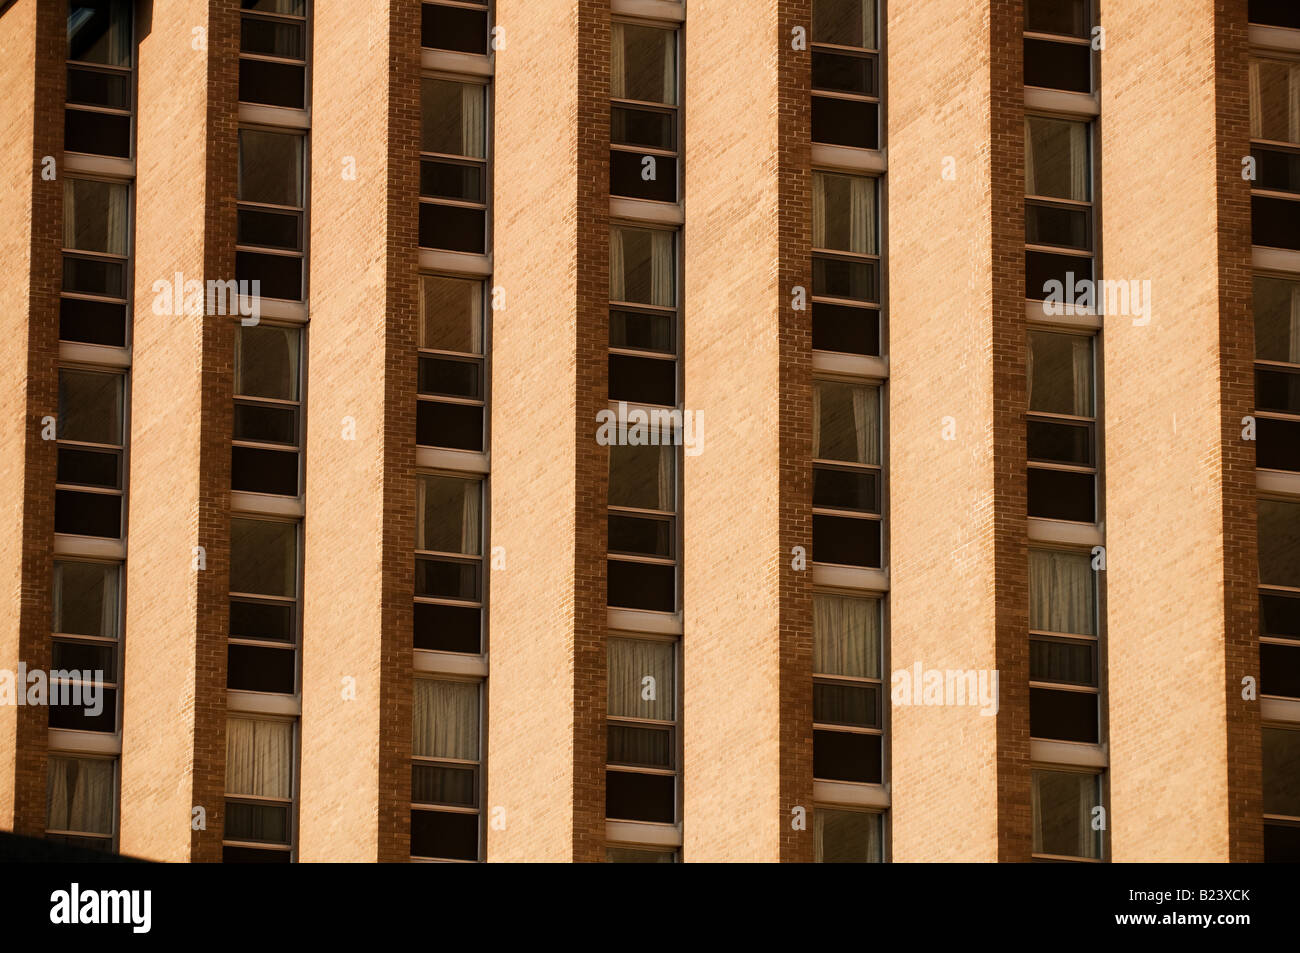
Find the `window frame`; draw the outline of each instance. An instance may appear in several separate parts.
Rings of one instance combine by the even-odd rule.
[[[245,636],[236,636],[231,633],[227,622],[227,646],[240,645],[256,648],[294,652],[294,689],[287,693],[258,691],[227,686],[227,690],[250,694],[277,697],[300,696],[302,691],[301,657],[303,609],[302,603],[303,587],[304,534],[301,518],[276,516],[267,513],[238,511],[231,513],[231,520],[241,520],[284,524],[294,527],[295,564],[292,576],[294,591],[292,597],[239,591],[227,586],[227,614],[233,604],[273,605],[289,607],[291,641],[282,641]]]
[[[868,152],[879,152],[883,147],[885,127],[884,105],[883,4],[880,0],[873,0],[875,47],[861,47],[830,43],[814,39],[810,22],[809,37],[809,79],[810,113],[817,99],[836,100],[874,104],[876,108],[875,148],[853,146],[836,143],[824,143],[812,138],[810,118],[810,141],[815,144]],[[815,85],[813,63],[818,53],[845,56],[864,59],[871,63],[875,95],[820,89]],[[811,0],[815,6],[817,0]]]
[[[45,785],[46,804],[42,828],[44,837],[69,838],[83,838],[106,842],[110,853],[117,850],[120,825],[121,769],[118,755],[102,755],[51,748],[48,752]],[[112,795],[110,807],[111,833],[107,834],[51,828],[49,814],[49,770],[48,761],[55,758],[70,760],[107,762],[112,766],[113,778],[111,787]]]
[[[1092,502],[1093,518],[1091,522],[1028,514],[1031,519],[1078,525],[1097,525],[1102,519],[1101,467],[1100,421],[1100,377],[1098,370],[1099,331],[1090,328],[1070,329],[1029,324],[1026,329],[1026,356],[1031,359],[1032,334],[1040,333],[1089,339],[1092,405],[1092,416],[1030,410],[1027,400],[1025,413],[1026,433],[1032,423],[1078,425],[1087,426],[1091,464],[1087,466],[1057,461],[1038,460],[1030,456],[1028,440],[1026,444],[1026,476],[1033,470],[1085,474],[1092,478]]]
[[[1032,807],[1033,798],[1032,791],[1037,780],[1035,775],[1040,772],[1081,775],[1093,778],[1096,802],[1093,807],[1104,807],[1106,800],[1106,769],[1102,769],[1060,764],[1032,763],[1030,767],[1031,805],[1031,861],[1091,863],[1105,863],[1109,860],[1107,828],[1092,832],[1096,837],[1098,857],[1092,857],[1053,853],[1032,850],[1032,840],[1037,828]]]
[[[483,252],[468,252],[421,243],[417,233],[417,247],[441,253],[461,255],[490,255],[493,247],[493,227],[491,201],[493,186],[491,175],[493,165],[494,133],[494,77],[455,73],[435,70],[425,70],[420,72],[421,96],[424,80],[433,80],[480,88],[483,98],[484,126],[483,157],[426,151],[423,147],[423,129],[418,146],[417,179],[421,177],[424,162],[471,167],[480,169],[483,195],[482,201],[477,202],[425,194],[421,186],[418,190],[418,211],[425,206],[468,209],[483,212]]]
[[[301,159],[300,178],[300,205],[292,206],[258,202],[236,198],[237,218],[240,212],[295,214],[298,221],[298,240],[296,249],[239,242],[236,232],[235,253],[237,258],[240,254],[297,259],[300,263],[299,289],[297,298],[276,298],[264,292],[259,292],[262,298],[306,303],[309,291],[309,266],[308,239],[310,232],[309,208],[310,204],[311,154],[308,131],[291,127],[240,123],[237,132],[237,164],[242,163],[242,133],[249,132],[280,135],[298,139]]]
[[[682,199],[684,169],[681,159],[683,140],[681,113],[683,100],[684,62],[683,23],[643,19],[615,14],[611,23],[661,30],[672,34],[674,47],[674,81],[676,105],[610,96],[611,124],[610,151],[660,158],[669,158],[673,160],[674,180],[673,185],[674,199],[670,201],[634,196],[625,196],[613,191],[613,182],[610,183],[610,194],[615,198],[648,202],[668,206],[679,205]],[[672,122],[672,149],[628,144],[615,141],[612,134],[613,112],[616,108],[667,115]]]
[[[839,598],[851,598],[874,603],[878,630],[878,642],[875,662],[880,675],[875,677],[841,675],[819,672],[815,663],[816,651],[812,671],[813,695],[818,685],[822,685],[866,688],[871,686],[876,692],[875,726],[851,725],[833,722],[817,721],[814,713],[812,725],[814,736],[819,732],[872,735],[881,738],[880,784],[885,784],[887,755],[886,742],[889,694],[884,689],[886,645],[886,618],[884,600],[882,596],[857,590],[842,590],[826,587],[814,587],[813,596],[824,595]],[[814,758],[814,780],[838,784],[869,785],[875,783],[818,777]],[[845,809],[828,805],[823,809],[840,810]],[[881,813],[883,822],[883,812],[870,811],[866,813]],[[882,852],[883,848],[883,830],[882,826]]]
[[[284,322],[261,321],[256,327],[282,328],[295,332],[295,367],[297,379],[294,383],[297,399],[272,398],[240,394],[236,388],[232,374],[232,407],[263,407],[292,409],[294,414],[294,440],[292,445],[237,437],[232,423],[232,452],[235,447],[278,452],[288,454],[291,445],[297,464],[297,484],[293,497],[263,491],[241,490],[237,492],[283,499],[303,496],[305,478],[302,453],[305,433],[305,388],[306,382],[305,363],[307,326]],[[242,335],[244,327],[238,327],[235,334]],[[241,353],[238,341],[236,355]]]
[[[684,738],[681,729],[682,675],[683,651],[680,637],[643,632],[610,631],[607,636],[606,643],[613,640],[651,642],[672,646],[673,670],[673,719],[669,721],[631,716],[617,716],[610,714],[608,697],[604,713],[606,726],[603,763],[605,773],[620,773],[673,778],[673,818],[671,822],[637,820],[609,816],[607,804],[602,809],[605,819],[617,823],[644,824],[660,827],[674,827],[681,822],[683,803],[682,774]],[[628,764],[611,760],[607,729],[612,726],[637,727],[667,730],[672,767],[667,768]],[[633,847],[637,845],[610,842],[611,847]]]
[[[238,103],[275,109],[300,109],[307,112],[311,107],[312,79],[310,65],[313,40],[313,19],[312,0],[303,0],[303,15],[277,13],[265,11],[240,9],[240,37],[238,51],[238,61],[264,62],[287,66],[302,66],[302,94],[303,105],[299,107],[285,106],[243,99],[238,88],[241,84],[237,83],[236,96]],[[248,52],[243,51],[242,32],[244,20],[249,20],[287,24],[301,24],[303,31],[303,56],[298,58]]]
[[[478,285],[480,352],[474,353],[429,347],[417,341],[417,370],[416,393],[417,420],[421,405],[449,405],[475,407],[482,411],[482,420],[480,428],[482,451],[476,451],[419,442],[417,433],[417,445],[460,452],[485,453],[489,451],[490,414],[488,408],[488,396],[490,392],[490,324],[489,316],[491,309],[489,282],[488,278],[463,276],[421,271],[416,280],[421,286],[425,278],[471,282]],[[419,363],[425,358],[448,360],[474,364],[479,368],[480,396],[475,398],[433,393],[421,389],[419,379]]]
[[[227,761],[223,759],[223,803],[222,848],[231,847],[289,854],[290,863],[298,859],[298,837],[301,767],[301,727],[297,717],[248,712],[231,709],[226,715],[227,723],[233,718],[244,720],[290,724],[292,737],[290,764],[292,773],[289,799],[252,795],[232,795],[226,791],[228,776]],[[232,803],[256,806],[287,806],[288,843],[245,840],[226,837],[226,822],[227,806]]]
[[[414,680],[440,681],[472,684],[477,688],[476,759],[472,761],[451,758],[417,755],[412,751],[410,762],[412,775],[418,766],[473,768],[474,807],[434,802],[415,801],[413,789],[408,810],[415,812],[475,815],[477,819],[477,854],[473,861],[457,858],[445,858],[434,855],[416,854],[412,845],[410,857],[412,861],[460,863],[482,862],[484,854],[483,796],[485,789],[487,687],[485,678],[474,676],[458,676],[444,672],[432,673],[419,672],[414,674]]]
[[[853,568],[882,569],[887,562],[885,543],[885,509],[886,497],[885,478],[886,464],[885,449],[887,438],[885,428],[888,422],[888,410],[886,402],[886,382],[819,372],[814,375],[812,383],[814,391],[819,383],[840,384],[877,390],[877,404],[879,444],[877,448],[878,464],[867,464],[810,456],[813,483],[818,472],[841,471],[875,474],[877,495],[875,511],[837,507],[813,503],[811,509],[812,515],[851,519],[874,523],[880,536],[880,566],[861,567],[854,564],[835,563],[819,558],[813,552],[812,560],[815,564],[833,566],[843,565]]]

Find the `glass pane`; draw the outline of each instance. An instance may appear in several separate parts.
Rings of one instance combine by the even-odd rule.
[[[874,49],[876,45],[876,0],[813,0],[812,19],[812,38],[814,42]]]
[[[130,67],[132,62],[132,0],[74,0],[68,4],[68,59],[120,67]]]
[[[238,198],[243,201],[295,207],[303,207],[303,138],[297,135],[250,130],[240,130]]]
[[[1300,731],[1266,726],[1262,731],[1263,751],[1264,813],[1300,817]]]
[[[611,638],[607,641],[608,677],[608,712],[609,716],[671,721],[676,718],[674,658],[676,646],[674,642]]]
[[[1025,7],[1025,32],[1048,33],[1067,36],[1084,37],[1089,35],[1088,0],[1027,0]]]
[[[64,180],[64,247],[71,249],[121,255],[127,255],[129,207],[128,187],[124,184],[85,179],[68,178]]]
[[[814,458],[876,465],[880,464],[880,404],[878,387],[827,381],[814,381],[813,410],[813,454]]]
[[[413,755],[419,757],[445,758],[468,761],[477,761],[479,756],[479,688],[477,683],[419,678],[414,681],[413,718]]]
[[[419,285],[420,307],[420,347],[471,354],[483,354],[483,284],[477,281],[427,275],[421,275]]]
[[[874,813],[834,810],[819,807],[814,809],[815,851],[815,863],[873,863],[882,861],[882,816]]]
[[[250,17],[245,17],[241,23],[241,39],[240,48],[242,52],[273,56],[288,59],[304,59],[305,26],[301,23],[283,22]]]
[[[118,636],[118,591],[119,566],[108,564],[56,561],[54,565],[52,631],[56,633],[113,637]]]
[[[294,727],[292,723],[230,716],[227,721],[227,755],[225,788],[227,794],[285,799],[292,797]]]
[[[123,394],[123,376],[116,374],[60,369],[59,374],[59,409],[57,435],[59,439],[120,446],[122,442]]]
[[[46,824],[48,829],[112,835],[115,795],[115,776],[113,760],[52,756],[48,763],[47,808]]]
[[[621,724],[609,724],[607,730],[607,761],[611,764],[669,769],[673,766],[672,731],[667,728],[632,726]]]
[[[422,81],[421,112],[421,151],[483,159],[485,155],[486,92],[483,86],[425,77]]]
[[[1044,331],[1030,331],[1029,339],[1027,377],[1028,381],[1028,404],[1031,411],[1087,417],[1093,416],[1093,376],[1092,337]]]
[[[1025,116],[1025,194],[1082,201],[1090,201],[1090,169],[1088,147],[1088,127],[1086,123],[1035,116]]]
[[[1095,651],[1094,643],[1052,639],[1032,638],[1030,642],[1030,680],[1089,686],[1096,686]]]
[[[616,226],[611,228],[610,241],[610,299],[667,307],[675,306],[675,270],[674,233],[669,231]]]
[[[482,486],[481,481],[419,474],[417,486],[417,549],[469,555],[481,555],[481,506]]]
[[[675,317],[670,314],[610,310],[610,343],[612,347],[631,348],[675,354],[674,333]]]
[[[813,718],[815,723],[875,728],[880,726],[880,689],[873,685],[838,683],[815,683],[813,687]]]
[[[1249,93],[1251,138],[1286,142],[1300,144],[1300,62],[1263,59],[1252,59],[1249,66]]]
[[[230,591],[290,597],[296,595],[297,527],[295,523],[239,518],[231,518]]]
[[[412,768],[412,803],[443,804],[471,807],[475,806],[475,770],[471,768],[448,767],[417,763]]]
[[[615,99],[626,99],[672,105],[676,104],[676,31],[615,22],[611,26],[610,96]]]
[[[675,446],[652,446],[612,445],[610,449],[609,506],[665,511],[675,511]]]
[[[1280,361],[1300,364],[1300,281],[1278,278],[1254,276],[1254,302],[1256,358],[1261,360]]]
[[[877,240],[876,180],[868,177],[835,173],[813,172],[812,237],[815,248],[874,255],[878,253]]]
[[[818,674],[874,678],[880,677],[881,667],[880,634],[880,602],[876,599],[813,593],[814,672]]]
[[[296,16],[305,16],[306,0],[241,0],[241,7],[245,10]]]
[[[1089,554],[1030,549],[1029,557],[1030,628],[1035,630],[1090,635],[1095,634],[1095,583]]]
[[[1300,587],[1300,504],[1260,499],[1258,503],[1258,548],[1259,580],[1261,584],[1294,587]]]
[[[676,863],[676,855],[675,851],[606,847],[606,862],[613,863]]]
[[[1033,818],[1033,852],[1087,858],[1101,858],[1101,832],[1092,829],[1093,809],[1100,804],[1098,779],[1096,775],[1068,772],[1034,770],[1033,777],[1032,814]]]
[[[299,396],[299,329],[258,324],[254,326],[241,326],[237,334],[234,371],[234,393],[243,396],[290,400],[297,400]]]

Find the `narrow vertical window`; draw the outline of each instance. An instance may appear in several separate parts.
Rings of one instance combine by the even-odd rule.
[[[294,328],[264,324],[238,328],[236,339],[234,378],[234,409],[231,471],[232,490],[290,496],[299,494],[300,395],[300,331]]]
[[[1032,848],[1035,858],[1049,860],[1100,860],[1102,855],[1102,835],[1095,809],[1101,805],[1100,776],[1092,773],[1035,768],[1032,772]]]
[[[877,784],[882,782],[883,694],[881,675],[881,611],[878,599],[815,593],[813,597],[814,674],[813,695],[813,772],[817,779]]]
[[[812,331],[814,349],[879,356],[881,341],[880,315],[879,192],[878,180],[870,177],[817,171],[813,172],[812,217],[813,269]]]
[[[611,120],[610,195],[666,202],[678,201],[677,30],[614,21],[611,25],[611,53],[610,76]]]
[[[103,851],[112,851],[116,811],[116,766],[113,760],[105,758],[75,757],[51,754],[48,761],[46,824],[46,839],[77,847]]]
[[[294,723],[287,721],[231,716],[227,720],[227,740],[225,818],[223,841],[224,862],[290,863],[294,837],[294,762]]]
[[[608,701],[606,779],[606,816],[610,819],[673,824],[676,819],[677,785],[676,693],[675,642],[611,637],[607,643],[608,667]]]
[[[67,80],[64,116],[64,147],[66,151],[128,159],[132,153],[133,60],[134,46],[132,0],[73,0],[68,5],[67,42]]]
[[[487,104],[486,86],[425,76],[421,86],[421,137],[419,243],[421,247],[459,252],[482,254],[486,251],[487,187],[486,140]]]
[[[880,141],[880,105],[879,54],[877,36],[877,5],[875,0],[814,0],[812,7],[812,81],[811,125],[813,142],[867,149],[878,149]]]
[[[876,386],[837,381],[814,380],[812,434],[813,470],[813,557],[817,562],[879,569],[882,560],[881,467],[881,419],[880,389]]]
[[[1255,276],[1253,297],[1255,330],[1256,462],[1259,468],[1300,472],[1300,281],[1277,277]]]
[[[863,811],[834,809],[817,807],[814,814],[815,863],[878,863],[883,861],[883,818],[879,813]]]
[[[58,459],[55,496],[55,529],[62,534],[119,539],[123,528],[123,461],[125,381],[122,374],[67,368],[59,370]]]
[[[50,727],[86,731],[113,732],[117,730],[120,659],[120,564],[72,560],[56,560],[54,564],[51,670],[63,675],[51,676]]]
[[[1250,60],[1248,73],[1251,150],[1255,165],[1255,175],[1252,185],[1252,241],[1256,245],[1300,251],[1300,58],[1275,58],[1255,57]]]
[[[419,286],[420,325],[419,332],[419,364],[416,436],[418,445],[469,451],[482,451],[485,446],[486,378],[484,332],[484,287],[481,281],[422,274]]]
[[[306,105],[306,67],[307,45],[306,0],[241,0],[239,79],[239,98],[241,102],[300,109]]]
[[[415,648],[478,654],[481,650],[483,566],[483,485],[481,480],[447,475],[423,474],[417,475],[415,581]]]
[[[1031,115],[1025,117],[1025,133],[1026,299],[1042,301],[1055,293],[1058,300],[1074,300],[1073,285],[1093,280],[1093,221],[1089,123]],[[1100,312],[1102,302],[1094,302]]]
[[[1085,93],[1092,92],[1092,26],[1089,0],[1025,0],[1024,81],[1026,86]]]
[[[60,307],[60,338],[66,340],[121,347],[126,344],[126,319],[129,277],[130,209],[130,188],[127,183],[67,176],[64,180],[63,272]]]
[[[1087,523],[1096,522],[1096,462],[1093,339],[1087,335],[1030,330],[1027,375],[1029,415],[1027,425],[1028,480],[1028,515],[1032,517]]]
[[[1099,741],[1098,648],[1096,633],[1096,589],[1090,554],[1036,549],[1029,552],[1030,634],[1030,732],[1034,738],[1092,743]]]
[[[227,687],[235,690],[293,695],[296,689],[298,628],[298,524],[286,521],[237,517],[231,519],[228,672]]]
[[[304,255],[303,232],[304,204],[304,136],[297,134],[248,129],[239,132],[238,229],[236,257],[236,279],[241,282],[258,281],[261,297],[302,301],[304,290]]]
[[[418,858],[471,861],[479,859],[480,829],[479,819],[480,763],[480,686],[475,682],[422,678],[415,680],[413,701],[411,855]]]

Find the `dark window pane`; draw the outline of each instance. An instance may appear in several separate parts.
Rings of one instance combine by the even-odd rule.
[[[1260,621],[1261,635],[1284,636],[1300,639],[1300,598],[1278,595],[1260,595]]]
[[[876,96],[875,69],[876,61],[874,56],[835,53],[819,50],[812,50],[812,88],[816,89]]]
[[[820,506],[842,508],[875,513],[879,513],[879,474],[875,471],[856,470],[822,467],[814,468],[813,505]]]
[[[1300,421],[1281,420],[1261,417],[1257,419],[1256,465],[1261,468],[1294,471],[1300,471]]]
[[[480,209],[421,203],[419,213],[419,243],[421,247],[482,254],[485,248],[485,211]]]
[[[96,494],[65,490],[55,490],[56,506],[55,513],[57,533],[112,538],[121,538],[121,521],[122,497],[112,494]]]
[[[1262,643],[1260,647],[1261,683],[1261,690],[1264,694],[1295,698],[1300,696],[1300,643],[1293,645],[1284,645],[1276,643]]]
[[[131,120],[129,116],[90,112],[69,108],[65,112],[65,140],[64,147],[66,151],[126,158],[130,158]]]
[[[673,763],[672,741],[673,736],[670,728],[632,726],[621,724],[609,724],[607,728],[607,759],[609,763],[645,767],[671,768]]]
[[[120,488],[119,464],[120,458],[118,453],[76,449],[60,447],[58,451],[57,468],[57,481],[61,483],[100,487],[114,489]]]
[[[1255,245],[1300,250],[1300,202],[1257,196],[1252,196],[1252,240]]]
[[[1295,4],[1294,0],[1249,0],[1248,17],[1250,23],[1300,29],[1300,7]]]
[[[1051,33],[1068,36],[1085,37],[1089,35],[1090,19],[1088,13],[1089,0],[1026,0],[1025,9],[1025,28],[1026,32]]]
[[[484,55],[487,51],[487,11],[443,6],[436,4],[424,3],[421,10],[421,46],[429,48]]]
[[[881,735],[822,730],[814,730],[813,773],[817,779],[872,783],[881,783]]]
[[[623,145],[639,146],[673,151],[676,147],[674,133],[674,114],[670,111],[660,111],[613,105],[611,109],[611,143]]]
[[[608,518],[608,545],[610,553],[619,553],[670,558],[672,554],[672,521],[623,516],[610,514]]]
[[[266,55],[289,59],[303,59],[305,48],[305,26],[300,22],[289,22],[246,16],[241,19],[240,52]]]
[[[475,768],[457,767],[417,763],[412,766],[412,801],[417,803],[440,804],[468,807],[476,807],[475,786]]]
[[[1255,378],[1256,409],[1300,414],[1300,372],[1281,370],[1267,370],[1256,367]]]
[[[284,451],[238,446],[232,446],[231,465],[231,486],[232,490],[294,496],[298,495],[298,451]]]
[[[126,345],[126,308],[125,304],[69,298],[62,298],[60,302],[59,340],[121,347]]]
[[[610,345],[614,347],[640,349],[675,355],[675,314],[625,311],[616,309],[610,311]]]
[[[481,610],[476,607],[453,606],[429,603],[416,603],[414,607],[414,648],[421,649],[478,654],[481,650]]]
[[[1025,294],[1027,299],[1036,300],[1044,300],[1048,294],[1047,283],[1053,281],[1061,283],[1062,288],[1069,289],[1072,284],[1092,279],[1092,258],[1030,251],[1026,251],[1026,277]]]
[[[1254,147],[1251,154],[1256,158],[1256,177],[1253,187],[1265,189],[1300,193],[1300,153],[1272,150]]]
[[[814,682],[813,720],[818,723],[849,725],[863,727],[880,727],[880,690],[873,686]]]
[[[674,157],[658,155],[648,156],[639,153],[611,150],[610,173],[610,191],[612,195],[667,202],[676,202],[677,161]]]
[[[290,843],[290,811],[288,805],[276,804],[252,804],[228,801],[226,805],[224,838],[232,840],[243,840],[282,844]],[[287,858],[288,852],[281,852]]]
[[[282,213],[240,208],[238,212],[238,243],[244,245],[255,245],[293,250],[301,250],[300,232],[300,216],[295,213]]]
[[[1027,86],[1039,87],[1085,93],[1091,92],[1091,46],[1071,44],[1026,38],[1024,42],[1024,81]]]
[[[477,601],[479,597],[479,562],[464,562],[422,557],[416,559],[415,594],[423,597],[457,599],[467,601]]]
[[[817,0],[812,5],[812,20],[811,35],[814,42],[843,46],[853,46],[867,48],[876,48],[876,0]]]
[[[292,855],[286,850],[266,850],[243,847],[223,846],[223,863],[251,863],[290,864]]]
[[[477,399],[482,397],[482,362],[420,356],[419,362],[419,392],[423,394],[452,396]]]
[[[1266,823],[1264,827],[1264,862],[1269,863],[1300,863],[1300,826]]]
[[[417,406],[417,445],[476,451],[483,450],[483,407],[479,406],[423,401],[418,401]]]
[[[879,148],[878,104],[860,100],[832,98],[814,95],[812,99],[812,138],[814,142],[870,149]]]
[[[118,109],[128,109],[130,105],[130,74],[122,72],[69,67],[67,74],[66,102]]]
[[[676,566],[647,564],[608,560],[607,567],[608,606],[670,612],[675,611]]]
[[[1026,243],[1038,245],[1052,245],[1083,250],[1091,250],[1090,214],[1086,208],[1049,205],[1026,202]]]
[[[239,63],[239,99],[243,102],[263,104],[291,108],[304,108],[305,66],[256,60],[241,59]]]
[[[879,568],[881,563],[880,522],[875,520],[856,519],[813,514],[813,557],[816,562]]]
[[[676,386],[677,366],[675,361],[633,357],[625,355],[610,355],[609,360],[609,395],[611,400],[670,406],[677,405]]]
[[[293,622],[293,606],[289,604],[231,601],[229,611],[229,635],[235,637],[290,642],[294,641]]]
[[[235,644],[229,644],[228,649],[228,672],[227,687],[233,690],[293,694],[295,686],[296,652],[292,649],[284,649]]]
[[[297,442],[296,420],[297,412],[294,407],[236,402],[234,406],[233,433],[235,439],[288,444],[296,446]]]
[[[1052,422],[1031,418],[1027,421],[1027,447],[1029,460],[1091,466],[1093,462],[1091,443],[1092,427],[1087,424]]]
[[[1096,687],[1096,651],[1094,643],[1080,641],[1032,638],[1030,642],[1030,679],[1037,681],[1046,681]]]
[[[846,298],[872,302],[879,301],[878,265],[876,261],[829,258],[817,256],[813,260],[813,293],[818,296]]]
[[[251,252],[236,252],[236,281],[260,281],[260,296],[288,300],[302,300],[302,259],[296,256],[270,255]]]
[[[1030,687],[1030,728],[1032,736],[1038,738],[1079,742],[1095,743],[1098,739],[1097,710],[1097,694],[1085,692],[1063,691]]]
[[[67,59],[117,66],[130,66],[132,61],[132,3],[128,0],[71,0],[67,6]]]
[[[613,819],[668,823],[675,822],[675,799],[676,777],[671,775],[651,775],[617,771],[606,771],[606,817]]]
[[[438,197],[471,202],[484,202],[483,180],[484,168],[480,166],[429,160],[422,160],[420,168],[420,195],[428,197]]]
[[[1028,516],[1091,523],[1095,521],[1094,475],[1070,471],[1045,470],[1030,467],[1028,471]]]
[[[60,639],[52,640],[52,669],[73,670],[101,673],[100,678],[110,681],[116,681],[115,646],[112,644],[68,641]]]
[[[125,263],[119,260],[94,259],[65,255],[63,262],[63,278],[62,287],[63,291],[123,298],[125,291]]]
[[[49,727],[82,731],[111,732],[116,731],[117,690],[100,686],[93,690],[97,692],[94,706],[89,705],[84,692],[84,686],[80,689],[83,693],[79,699],[70,693],[75,690],[70,684],[51,681],[49,685],[50,696],[49,715]],[[77,703],[68,705],[56,704],[56,690],[61,699],[65,697]],[[95,713],[94,708],[100,709]]]
[[[470,861],[478,860],[478,814],[415,810],[411,812],[411,856]]]
[[[880,354],[880,329],[879,312],[873,309],[856,308],[820,302],[812,302],[812,340],[814,349],[875,356]]]

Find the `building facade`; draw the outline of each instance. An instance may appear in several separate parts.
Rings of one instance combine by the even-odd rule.
[[[12,519],[0,552],[0,829],[153,859],[196,862],[427,861],[1292,861],[1300,859],[1300,12],[1285,0],[360,0],[14,0],[0,5],[5,166],[3,257],[11,357],[1,375],[0,490]]]

